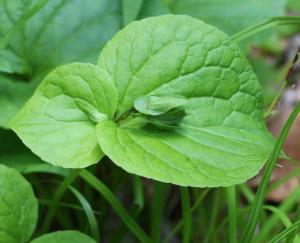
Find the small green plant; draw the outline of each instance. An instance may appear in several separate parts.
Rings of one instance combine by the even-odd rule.
[[[272,172],[280,156],[289,159],[283,151],[283,145],[290,129],[300,110],[300,103],[296,104],[277,139],[266,128],[265,119],[273,116],[274,108],[288,83],[288,74],[295,72],[297,55],[287,61],[282,70],[278,70],[265,60],[274,53],[281,53],[279,32],[295,33],[300,23],[300,16],[284,16],[284,8],[289,7],[289,14],[299,13],[300,4],[293,0],[229,1],[180,0],[50,0],[1,0],[0,6],[0,243],[68,243],[119,242],[167,243],[176,237],[177,242],[231,243],[300,242],[299,234],[300,224],[299,187],[281,204],[269,205],[264,201],[267,194],[300,172],[298,168],[268,187]],[[258,174],[265,164],[258,190],[254,193],[247,184],[248,180]],[[257,62],[255,48],[268,53]],[[272,32],[268,29],[280,26],[285,27]],[[264,82],[272,76],[271,85]]]
[[[228,186],[243,182],[255,175],[267,160],[273,145],[273,140],[265,126],[263,116],[262,90],[253,70],[235,43],[221,31],[196,19],[185,16],[167,15],[142,20],[130,24],[112,38],[99,55],[97,65],[76,63],[59,67],[46,76],[33,96],[10,123],[12,128],[29,148],[44,160],[55,165],[70,168],[82,168],[98,162],[103,155],[107,155],[113,162],[131,173],[165,182],[187,186],[207,187]],[[136,110],[148,116],[135,118],[132,114]],[[174,129],[163,129],[165,125]],[[145,126],[148,122],[155,126]]]

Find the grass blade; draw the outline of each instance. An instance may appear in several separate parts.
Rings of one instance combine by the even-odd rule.
[[[163,215],[164,211],[165,200],[166,196],[167,184],[162,183],[158,182],[154,182],[154,193],[152,201],[151,216],[151,236],[153,243],[157,243],[161,242],[160,239],[160,232],[162,224]]]
[[[197,200],[193,206],[191,210],[191,213],[193,213],[201,203],[204,199],[208,193],[211,189],[209,188],[205,188],[207,189],[204,189],[201,195]],[[181,220],[173,229],[166,238],[163,242],[164,243],[166,243],[170,241],[176,233],[180,230],[183,225],[183,220]]]
[[[274,17],[257,25],[251,27],[241,31],[233,35],[232,35],[231,39],[236,42],[239,42],[249,37],[264,31],[268,29],[276,26],[285,25],[289,25],[300,24],[300,16],[281,16],[277,17]]]
[[[192,221],[191,216],[190,198],[189,193],[188,187],[181,187],[180,190],[182,206],[183,220],[183,238],[182,243],[188,243],[190,242],[191,226]]]
[[[96,219],[92,209],[88,201],[87,200],[78,190],[71,186],[68,187],[78,200],[82,206],[86,215],[90,226],[91,232],[92,237],[98,242],[100,242],[100,236],[99,227]]]
[[[248,221],[244,232],[242,238],[241,242],[246,243],[251,242],[262,208],[269,181],[274,167],[279,156],[282,147],[288,134],[289,130],[297,116],[300,110],[300,102],[298,102],[288,119],[280,133],[279,137],[275,145],[270,158],[266,165],[266,167],[260,185],[259,185],[255,200],[253,203]]]
[[[218,190],[215,190],[214,198],[212,204],[212,208],[210,220],[208,228],[207,233],[203,242],[203,243],[207,243],[211,242],[211,239],[215,232],[214,231],[217,224],[217,220],[218,212],[220,208],[220,202],[221,190],[217,189]]]
[[[232,187],[227,187],[226,190],[228,206],[229,220],[229,242],[232,243],[237,243],[237,224],[236,201],[236,191],[234,186],[230,186]]]
[[[300,222],[298,221],[296,222],[284,230],[276,236],[271,240],[270,239],[269,243],[275,243],[279,242],[287,237],[294,232],[298,232],[297,231],[299,228]]]
[[[296,237],[297,237],[295,241],[299,242],[299,239],[297,233],[299,231],[300,223],[297,228],[287,237],[287,241],[285,242],[289,243],[293,243],[295,238]],[[296,222],[300,222],[300,206],[298,203],[296,214],[295,220]]]
[[[111,191],[96,177],[87,170],[82,170],[79,175],[83,179],[89,184],[105,198],[110,204],[114,209],[124,223],[139,240],[144,243],[150,243],[151,241],[150,239],[145,233],[136,223],[123,207],[121,204]]]
[[[258,235],[254,238],[254,242],[259,242],[263,243],[268,241],[267,240],[271,237],[269,237],[272,231],[272,229],[278,225],[278,221],[279,221],[278,215],[274,214],[265,222],[264,223],[261,227],[259,235]],[[278,209],[284,213],[287,214],[293,209],[298,200],[300,196],[300,186],[293,191],[293,192],[280,206]]]
[[[54,217],[60,201],[62,197],[67,190],[68,188],[71,184],[76,178],[79,173],[79,170],[71,170],[70,172],[63,181],[58,188],[54,195],[49,209],[45,217],[44,223],[41,229],[41,233],[47,233],[52,221]]]

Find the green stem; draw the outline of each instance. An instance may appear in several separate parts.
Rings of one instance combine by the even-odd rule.
[[[232,243],[237,243],[237,224],[236,201],[236,191],[234,186],[230,186],[232,187],[227,187],[226,190],[228,206],[229,220],[229,242]]]
[[[217,221],[218,212],[220,208],[220,201],[221,191],[222,190],[219,189],[215,190],[214,196],[212,204],[212,209],[210,215],[210,220],[208,228],[204,231],[207,232],[203,241],[203,243],[208,243],[212,241],[212,239],[216,237],[215,231],[216,225],[220,224]]]
[[[287,238],[286,243],[293,243],[298,231],[299,231],[300,227],[300,225],[299,223],[297,228],[296,226],[295,232],[294,230]],[[300,222],[300,204],[298,203],[296,214],[295,219],[296,222]]]
[[[41,229],[41,233],[47,233],[50,226],[54,217],[60,201],[62,197],[67,190],[68,188],[71,184],[76,178],[80,171],[78,170],[71,170],[70,172],[63,181],[58,188],[54,195],[49,209],[45,217],[45,219],[43,225]]]
[[[41,0],[36,4],[16,22],[16,23],[4,36],[0,41],[0,50],[6,47],[12,37],[16,32],[20,28],[33,16],[47,4],[48,0]]]
[[[289,236],[289,235],[295,233],[293,232],[297,233],[298,229],[299,229],[300,221],[298,221],[296,222],[284,230],[276,236],[271,240],[270,239],[269,243],[275,243],[282,242],[282,240]]]
[[[251,241],[258,221],[262,208],[269,181],[274,167],[281,151],[283,145],[288,134],[289,130],[297,116],[300,110],[300,101],[294,109],[285,124],[275,145],[270,158],[265,168],[265,171],[263,175],[262,180],[258,188],[255,200],[253,203],[248,221],[243,234],[241,242],[243,243],[247,243]]]
[[[270,28],[272,28],[276,26],[285,25],[300,24],[300,17],[298,16],[282,16],[278,17],[274,17],[268,20],[258,24],[254,26],[241,31],[233,35],[232,35],[231,39],[236,42],[239,42],[249,37],[264,31]]]
[[[180,190],[182,206],[183,222],[183,238],[182,243],[188,243],[190,242],[191,226],[191,220],[192,222],[191,215],[190,199],[188,187],[181,187]]]
[[[77,210],[81,212],[83,212],[86,210],[83,207],[75,204],[63,202],[59,202],[58,205],[60,207],[61,207]],[[49,206],[51,205],[51,200],[43,199],[39,199],[39,204]],[[100,216],[101,212],[93,210],[93,213],[98,216],[99,214]]]
[[[173,237],[180,229],[183,225],[183,220],[180,220],[177,224],[169,234],[163,242],[164,243],[166,243],[170,241]],[[206,188],[202,193],[200,197],[197,200],[193,206],[191,210],[191,214],[194,213],[197,208],[201,203],[206,196],[210,190],[210,188]]]
[[[89,184],[105,198],[114,209],[116,212],[120,217],[124,223],[139,240],[141,242],[146,243],[150,243],[151,241],[150,239],[145,233],[136,223],[123,207],[116,197],[113,194],[106,186],[105,184],[87,170],[82,170],[79,175],[83,179]]]
[[[162,183],[158,182],[154,182],[154,193],[152,201],[151,216],[151,235],[152,241],[153,243],[157,243],[161,242],[160,239],[160,235],[164,210],[165,200],[166,196],[167,184]]]
[[[264,118],[268,118],[271,114],[278,101],[282,95],[285,89],[287,83],[288,82],[284,80],[281,84],[279,89],[271,103],[266,112],[264,112]]]

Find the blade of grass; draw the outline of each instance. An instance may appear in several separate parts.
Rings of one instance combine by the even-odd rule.
[[[216,228],[217,223],[216,221],[219,209],[220,199],[220,190],[216,189],[215,192],[212,204],[212,208],[210,220],[209,226],[206,234],[203,243],[210,243],[211,241],[212,236],[214,232],[215,226]]]
[[[240,190],[249,203],[253,202],[255,198],[255,194],[253,192],[249,187],[247,184],[242,184],[238,186]]]
[[[100,242],[100,236],[99,227],[96,219],[92,209],[89,203],[85,197],[75,188],[71,186],[68,187],[78,200],[82,206],[86,215],[87,219],[89,223],[92,237],[98,242]]]
[[[270,205],[266,205],[262,207],[264,208],[263,209],[270,211],[276,215],[278,217],[285,227],[289,227],[292,224],[288,216],[282,211],[280,209]]]
[[[282,147],[288,134],[289,130],[297,116],[300,110],[300,102],[298,102],[281,131],[273,150],[270,158],[266,165],[262,180],[258,188],[257,194],[252,206],[247,224],[243,233],[241,242],[246,243],[251,242],[262,208],[267,188],[272,172],[280,153]]]
[[[180,220],[170,233],[168,235],[164,241],[162,242],[164,243],[168,243],[181,228],[183,225],[183,220]],[[191,210],[191,213],[195,213],[194,212],[204,199],[210,190],[210,188],[205,188],[201,195],[197,200],[193,206]]]
[[[87,170],[86,171],[85,169],[80,172],[79,176],[83,179],[89,184],[105,198],[110,204],[114,209],[124,223],[139,240],[141,242],[146,243],[151,242],[151,240],[132,218],[123,207],[121,204],[111,191],[101,181]]]
[[[183,236],[182,243],[189,243],[190,241],[191,228],[192,224],[191,213],[190,200],[189,191],[188,187],[181,187],[180,190],[182,207],[183,221]]]
[[[79,211],[84,212],[84,211],[83,207],[75,204],[63,202],[59,202],[58,205],[60,207],[62,207],[72,209]],[[39,199],[39,204],[44,205],[50,206],[52,201],[51,200],[43,199]],[[96,215],[100,215],[101,213],[101,212],[93,210],[93,213]]]
[[[167,189],[168,188],[167,184],[162,183],[158,182],[154,182],[154,190],[152,202],[151,213],[151,238],[153,243],[157,243],[161,242],[160,239],[160,231],[161,229],[163,216]]]
[[[263,243],[267,241],[270,237],[272,230],[275,226],[278,226],[278,220],[279,222],[278,216],[274,214],[261,226],[260,233],[255,237],[253,241],[255,242],[259,242]],[[278,208],[278,209],[286,214],[288,214],[294,207],[298,200],[300,196],[300,188],[296,188],[290,195]]]
[[[287,237],[286,243],[293,243],[294,241],[294,239],[296,239],[295,241],[298,243],[299,241],[299,239],[297,233],[298,232],[300,228],[300,223],[297,228]],[[297,208],[297,209],[295,217],[295,222],[300,222],[300,207],[299,202]]]
[[[280,16],[278,17],[274,17],[268,20],[251,27],[248,28],[237,33],[233,35],[232,35],[231,39],[236,42],[239,42],[249,37],[264,31],[270,28],[271,28],[282,25],[287,25],[300,24],[300,16]]]
[[[236,204],[236,191],[234,186],[232,186],[226,188],[227,200],[228,205],[229,223],[229,242],[232,243],[237,243],[237,225]]]
[[[23,15],[12,27],[4,36],[0,41],[0,50],[6,47],[12,37],[16,32],[20,28],[32,17],[39,11],[47,4],[48,0],[39,0],[36,4]]]
[[[41,229],[41,233],[47,233],[50,226],[55,215],[56,211],[58,207],[58,204],[60,200],[68,188],[71,184],[76,178],[80,171],[81,170],[70,170],[70,172],[63,181],[58,188],[55,193],[53,197],[53,199],[49,209],[45,217],[45,219]]]
[[[131,178],[132,178],[133,186],[133,191],[134,195],[133,206],[130,210],[129,214],[133,219],[137,219],[144,206],[144,195],[142,181],[140,177],[138,176],[132,175]],[[111,241],[109,242],[114,243],[124,242],[123,238],[125,237],[127,229],[126,225],[122,224],[116,232],[117,232],[113,237]]]
[[[271,240],[270,239],[269,243],[275,243],[279,242],[287,237],[291,234],[296,231],[296,234],[298,229],[299,229],[300,221],[296,221],[295,223],[291,225],[287,228],[277,235]]]

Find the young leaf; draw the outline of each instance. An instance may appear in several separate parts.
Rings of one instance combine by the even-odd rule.
[[[68,65],[62,66],[56,69],[46,76],[32,97],[11,121],[11,127],[28,147],[45,161],[59,166],[77,168],[85,167],[97,162],[101,158],[102,153],[97,142],[95,132],[95,122],[113,117],[116,108],[117,100],[117,92],[113,84],[109,75],[102,69],[92,64],[84,64],[74,63]]]
[[[178,108],[183,106],[188,102],[186,98],[184,97],[170,97],[162,96],[164,97],[154,96],[142,96],[144,97],[140,97],[134,102],[134,106],[136,110],[144,114],[150,115],[153,116],[161,115],[171,110],[171,109]]]
[[[96,241],[90,237],[78,231],[68,230],[64,230],[66,231],[58,231],[46,234],[39,237],[30,242],[32,243],[58,243],[96,243]]]
[[[216,186],[227,186],[243,182],[256,174],[267,159],[272,148],[273,140],[267,131],[264,123],[262,111],[263,107],[261,87],[251,67],[236,45],[230,41],[229,37],[214,27],[206,24],[199,20],[185,16],[167,15],[146,19],[130,24],[112,38],[100,54],[98,65],[109,72],[115,83],[119,94],[118,108],[115,117],[119,122],[131,111],[136,99],[145,96],[171,97],[182,96],[188,100],[184,107],[187,115],[171,130],[163,130],[146,127],[132,127],[121,126],[111,121],[104,121],[97,124],[97,135],[100,146],[104,152],[113,162],[132,173],[162,181],[187,186],[209,187]],[[136,108],[143,110],[143,107],[136,104]],[[153,111],[146,108],[146,114]]]
[[[38,212],[38,203],[36,199],[31,186],[21,174],[14,169],[12,169],[0,164],[0,234],[0,243],[20,243],[27,242],[31,236],[35,228],[37,222]]]

